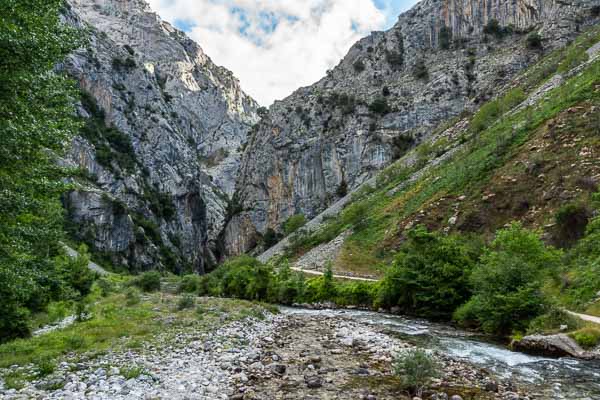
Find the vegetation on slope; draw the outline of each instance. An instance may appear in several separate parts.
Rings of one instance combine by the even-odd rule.
[[[63,213],[59,198],[65,187],[61,180],[65,172],[56,165],[56,159],[79,126],[74,116],[77,93],[72,82],[60,73],[53,72],[53,67],[78,45],[76,32],[59,23],[59,11],[63,3],[59,0],[6,0],[0,6],[0,135],[2,142],[0,150],[0,267],[0,342],[30,333],[29,321],[31,313],[44,309],[51,300],[76,299],[86,294],[88,284],[77,284],[90,278],[70,260],[61,256],[62,221]]]
[[[392,308],[404,313],[439,319],[454,319],[462,325],[501,335],[557,330],[562,323],[574,329],[580,327],[560,309],[565,306],[583,309],[591,304],[600,289],[598,279],[598,251],[592,243],[597,239],[598,227],[591,200],[598,187],[594,176],[600,173],[594,155],[600,151],[598,109],[600,105],[600,61],[595,61],[574,74],[572,70],[586,61],[585,50],[600,40],[600,29],[596,27],[567,48],[551,54],[519,79],[521,85],[485,105],[473,116],[467,129],[416,150],[421,158],[443,155],[451,146],[457,151],[441,163],[425,168],[423,162],[393,165],[383,172],[374,188],[365,188],[337,218],[326,222],[316,233],[295,235],[285,257],[293,259],[347,230],[352,232],[336,261],[336,267],[384,272],[380,283],[332,282],[330,266],[323,277],[308,279],[289,274],[286,261],[277,269],[246,259],[230,262],[201,281],[200,293],[291,303],[329,300],[337,303]],[[539,97],[534,105],[516,107],[555,72],[569,73],[563,84]],[[483,216],[481,223],[473,223],[475,212]]]

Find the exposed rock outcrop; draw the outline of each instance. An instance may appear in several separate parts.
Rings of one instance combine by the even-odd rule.
[[[593,353],[587,352],[578,345],[572,338],[565,334],[558,334],[554,335],[535,335],[527,336],[519,340],[515,340],[510,346],[515,350],[531,354],[552,357],[570,357],[586,359],[592,359],[597,357]]]
[[[84,171],[76,182],[77,188],[64,199],[74,228],[74,234],[111,258],[114,263],[123,264],[132,270],[166,267],[171,269],[203,271],[206,264],[216,261],[213,251],[225,220],[228,201],[233,193],[242,151],[250,128],[257,120],[257,104],[241,90],[239,83],[230,71],[215,65],[197,44],[152,12],[144,0],[70,0],[66,21],[89,31],[89,42],[69,58],[64,67],[78,81],[84,94],[80,113],[88,122],[74,143],[66,163]]]
[[[224,230],[223,243],[227,254],[234,255],[248,251],[261,243],[261,237],[270,229],[279,231],[283,222],[292,215],[303,214],[310,219],[400,156],[446,121],[474,109],[497,93],[521,71],[540,57],[540,50],[527,47],[528,32],[536,32],[542,37],[545,51],[564,44],[575,36],[581,27],[595,21],[589,8],[600,3],[596,0],[572,2],[545,0],[424,0],[400,17],[396,25],[388,32],[376,32],[355,44],[339,65],[313,86],[300,89],[283,101],[276,102],[253,131],[243,158],[235,195],[237,212]]]

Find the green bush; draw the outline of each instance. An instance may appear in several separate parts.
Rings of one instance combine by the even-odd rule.
[[[299,214],[291,217],[284,222],[283,227],[284,232],[286,236],[288,236],[304,226],[307,222],[305,216],[301,214]]]
[[[543,46],[542,41],[542,37],[536,32],[532,32],[534,33],[529,34],[527,38],[527,47],[530,49],[541,49]]]
[[[132,283],[143,291],[146,292],[150,292],[159,291],[161,286],[161,274],[155,270],[150,272],[146,272],[140,275],[134,279]]]
[[[373,100],[373,101],[368,107],[371,112],[375,114],[381,115],[385,115],[391,112],[391,109],[386,98],[384,97],[379,97]]]
[[[545,246],[536,234],[523,228],[520,224],[516,223],[507,228],[498,232],[496,238],[482,257],[480,262],[474,269],[470,279],[474,295],[467,303],[455,312],[455,319],[464,326],[479,326],[488,334],[507,335],[514,331],[525,331],[531,320],[541,315],[547,310],[549,302],[542,292],[542,286],[547,278],[556,275],[561,259],[561,252]]]
[[[265,247],[265,248],[269,248],[273,246],[279,242],[280,237],[272,228],[268,228],[263,236],[263,243]]]
[[[587,206],[583,204],[571,204],[563,206],[559,209],[555,216],[556,227],[554,237],[555,244],[560,247],[569,247],[573,245],[584,236],[591,214],[591,213]]]
[[[490,19],[486,25],[484,27],[483,32],[486,34],[492,35],[499,39],[501,38],[510,32],[511,31],[507,28],[501,26],[498,20],[494,19]]]
[[[398,305],[406,313],[431,318],[449,319],[457,307],[465,303],[470,297],[469,277],[478,257],[478,252],[466,244],[465,240],[457,236],[447,236],[437,233],[430,233],[423,227],[418,227],[408,233],[407,241],[402,247],[395,260],[382,281],[377,299],[377,306],[390,308]]]
[[[35,363],[37,367],[37,373],[38,377],[44,377],[49,375],[55,372],[57,366],[55,361],[49,358],[41,358],[37,360],[36,359]]]
[[[141,295],[139,290],[135,288],[131,287],[133,288],[128,288],[125,293],[125,295],[126,305],[131,306],[138,305],[141,301]]]
[[[74,258],[67,256],[61,257],[59,262],[62,280],[75,290],[75,298],[80,299],[88,295],[97,276],[89,267],[90,258],[86,245],[81,245],[78,249],[78,256]]]
[[[108,279],[106,278],[101,278],[96,281],[97,286],[100,289],[100,293],[102,297],[108,297],[110,294],[114,293],[116,289],[116,285]]]
[[[394,362],[394,369],[395,373],[401,380],[404,389],[411,391],[411,393],[418,397],[422,396],[423,391],[428,384],[434,379],[440,376],[441,369],[437,361],[425,351],[420,349],[414,349],[401,354],[397,356]]]
[[[591,349],[597,346],[600,342],[600,329],[594,328],[584,328],[569,335],[579,344],[579,345],[585,349]]]
[[[178,293],[197,293],[200,288],[201,277],[197,275],[193,274],[191,275],[187,275],[182,278],[178,286]]]
[[[189,309],[195,307],[195,297],[189,294],[186,294],[180,298],[177,305],[177,309],[180,311],[187,309]]]

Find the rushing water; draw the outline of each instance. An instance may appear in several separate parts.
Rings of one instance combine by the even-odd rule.
[[[533,356],[511,351],[504,346],[487,341],[483,338],[448,326],[415,319],[371,312],[348,310],[313,310],[284,308],[285,313],[312,315],[319,314],[347,318],[384,329],[427,348],[434,349],[488,370],[501,379],[510,380],[522,386],[526,386],[536,399],[595,400],[600,400],[600,361],[585,361],[568,358],[555,359]]]

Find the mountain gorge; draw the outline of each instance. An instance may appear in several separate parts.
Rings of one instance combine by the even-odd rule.
[[[83,98],[79,112],[86,120],[82,133],[75,141],[65,163],[82,170],[75,182],[76,188],[64,198],[75,236],[113,263],[132,271],[160,268],[175,271],[204,271],[206,266],[215,265],[217,258],[214,254],[217,239],[226,217],[229,199],[232,195],[242,152],[250,128],[257,120],[257,104],[243,92],[231,72],[214,64],[198,45],[153,13],[145,1],[72,1],[66,17],[69,23],[89,33],[87,44],[68,58],[64,67],[79,83]]]
[[[375,32],[353,45],[346,56],[319,81],[264,109],[245,93],[231,72],[214,64],[199,45],[154,13],[144,0],[0,0],[0,379],[0,399],[157,399],[240,400],[305,399],[380,400],[472,400],[600,399],[600,57],[600,0],[423,0],[402,15],[388,32]]]
[[[515,75],[540,58],[542,46],[545,53],[564,45],[575,37],[581,29],[595,21],[589,10],[595,2],[513,1],[431,1],[421,2],[400,17],[396,25],[388,32],[376,32],[355,44],[344,59],[320,81],[312,86],[300,89],[286,99],[275,103],[252,132],[243,160],[235,198],[237,212],[227,226],[224,237],[225,251],[231,255],[244,253],[263,243],[266,232],[282,233],[282,223],[299,213],[310,219],[368,179],[429,136],[443,123],[475,111],[480,105],[509,86]],[[538,34],[542,42],[537,46],[528,46],[527,39],[533,33]]]

